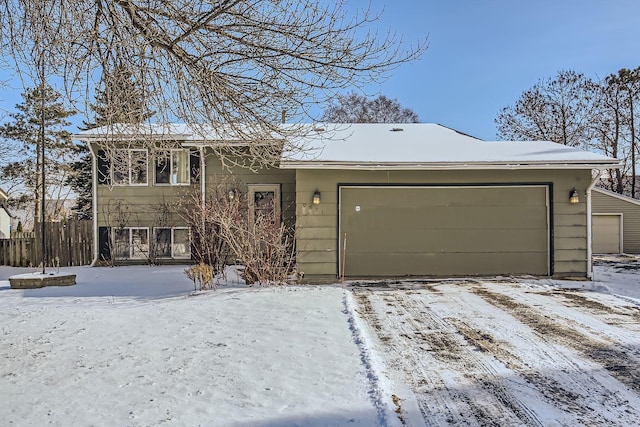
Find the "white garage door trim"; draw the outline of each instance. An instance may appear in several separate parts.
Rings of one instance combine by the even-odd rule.
[[[338,239],[337,243],[338,249],[338,260],[337,264],[338,277],[342,277],[345,260],[344,256],[345,252],[348,254],[348,238],[345,240],[342,228],[342,189],[348,189],[394,188],[401,189],[413,189],[417,188],[434,189],[448,189],[452,188],[467,189],[492,188],[543,188],[545,192],[547,239],[547,275],[552,275],[553,253],[553,236],[551,232],[552,224],[552,211],[550,193],[552,184],[519,184],[497,184],[449,185],[400,185],[372,184],[368,185],[350,184],[338,184]]]
[[[619,253],[624,253],[624,236],[623,232],[624,226],[624,221],[623,213],[592,213],[592,216],[614,216],[619,218]],[[593,243],[593,235],[592,237],[592,245]],[[592,222],[592,228],[594,225]],[[592,235],[594,234],[592,229]]]

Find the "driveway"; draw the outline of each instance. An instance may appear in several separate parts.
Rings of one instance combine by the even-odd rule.
[[[356,310],[366,322],[374,353],[382,360],[386,376],[399,387],[392,399],[403,424],[452,425],[637,425],[640,415],[640,306],[638,300],[615,295],[575,289],[563,289],[548,281],[504,279],[482,280],[465,279],[442,281],[409,281],[374,283],[355,283],[351,284]],[[403,392],[402,383],[411,389]]]

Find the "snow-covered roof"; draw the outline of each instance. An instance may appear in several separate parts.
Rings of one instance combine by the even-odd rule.
[[[147,139],[179,140],[189,144],[214,144],[235,143],[240,145],[248,142],[248,135],[265,134],[264,130],[245,125],[205,125],[177,123],[156,124],[151,123],[144,123],[140,124],[115,124],[82,131],[73,137],[78,140],[89,141],[98,141],[102,140],[117,141],[135,140],[143,137]],[[276,140],[279,136],[274,132],[271,137]]]
[[[293,149],[283,151],[280,167],[288,169],[434,169],[451,168],[460,169],[483,168],[542,168],[546,167],[585,168],[616,168],[619,164],[618,160],[591,152],[547,141],[484,141],[438,124],[335,124],[281,125],[282,134],[273,133],[273,139],[277,140],[286,135],[290,138],[290,143],[284,145]],[[251,134],[251,127],[174,124],[115,125],[83,131],[76,135],[76,139],[89,141],[105,139],[118,140],[135,139],[141,135],[156,138],[181,140],[185,145],[218,145],[226,143],[236,144],[249,143],[243,135]]]
[[[295,169],[305,168],[316,169],[362,169],[391,168],[396,169],[445,168],[528,167],[532,168],[553,167],[606,168],[615,167],[619,164],[618,160],[583,150],[547,141],[484,141],[438,124],[332,124],[324,126],[325,132],[313,138],[300,139],[299,143],[305,144],[306,150],[283,154],[281,167]]]

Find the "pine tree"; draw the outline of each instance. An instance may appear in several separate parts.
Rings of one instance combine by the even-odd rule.
[[[131,74],[121,67],[118,67],[110,73],[103,75],[101,82],[101,88],[97,90],[96,102],[90,106],[95,115],[91,122],[83,122],[82,131],[116,123],[140,123],[154,115],[144,108],[144,101],[138,86],[133,80]],[[86,143],[82,142],[76,145],[76,150],[78,154],[78,160],[70,164],[72,171],[66,182],[76,193],[76,202],[72,209],[75,215],[80,219],[92,219],[92,160],[90,150]]]
[[[23,102],[16,105],[17,112],[9,113],[10,121],[0,126],[0,138],[15,145],[15,149],[10,159],[1,165],[0,174],[4,180],[11,182],[15,188],[19,188],[22,196],[26,196],[34,206],[34,219],[40,219],[40,198],[42,194],[41,181],[41,153],[40,146],[41,114],[44,106],[45,148],[45,170],[49,178],[44,191],[49,198],[64,199],[69,193],[62,184],[69,171],[69,162],[74,154],[74,148],[71,135],[66,129],[71,123],[67,119],[76,113],[72,110],[67,109],[61,101],[61,95],[47,84],[33,88],[29,88],[22,94]]]

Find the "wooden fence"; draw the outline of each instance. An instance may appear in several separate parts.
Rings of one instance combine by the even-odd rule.
[[[88,220],[77,221],[73,220],[64,222],[51,222],[45,224],[45,249],[47,266],[74,266],[91,264],[92,259],[92,242],[93,236],[92,221]],[[25,267],[42,265],[42,248],[40,226],[36,223],[35,232],[14,234],[11,239],[0,239],[0,265],[20,266]]]

